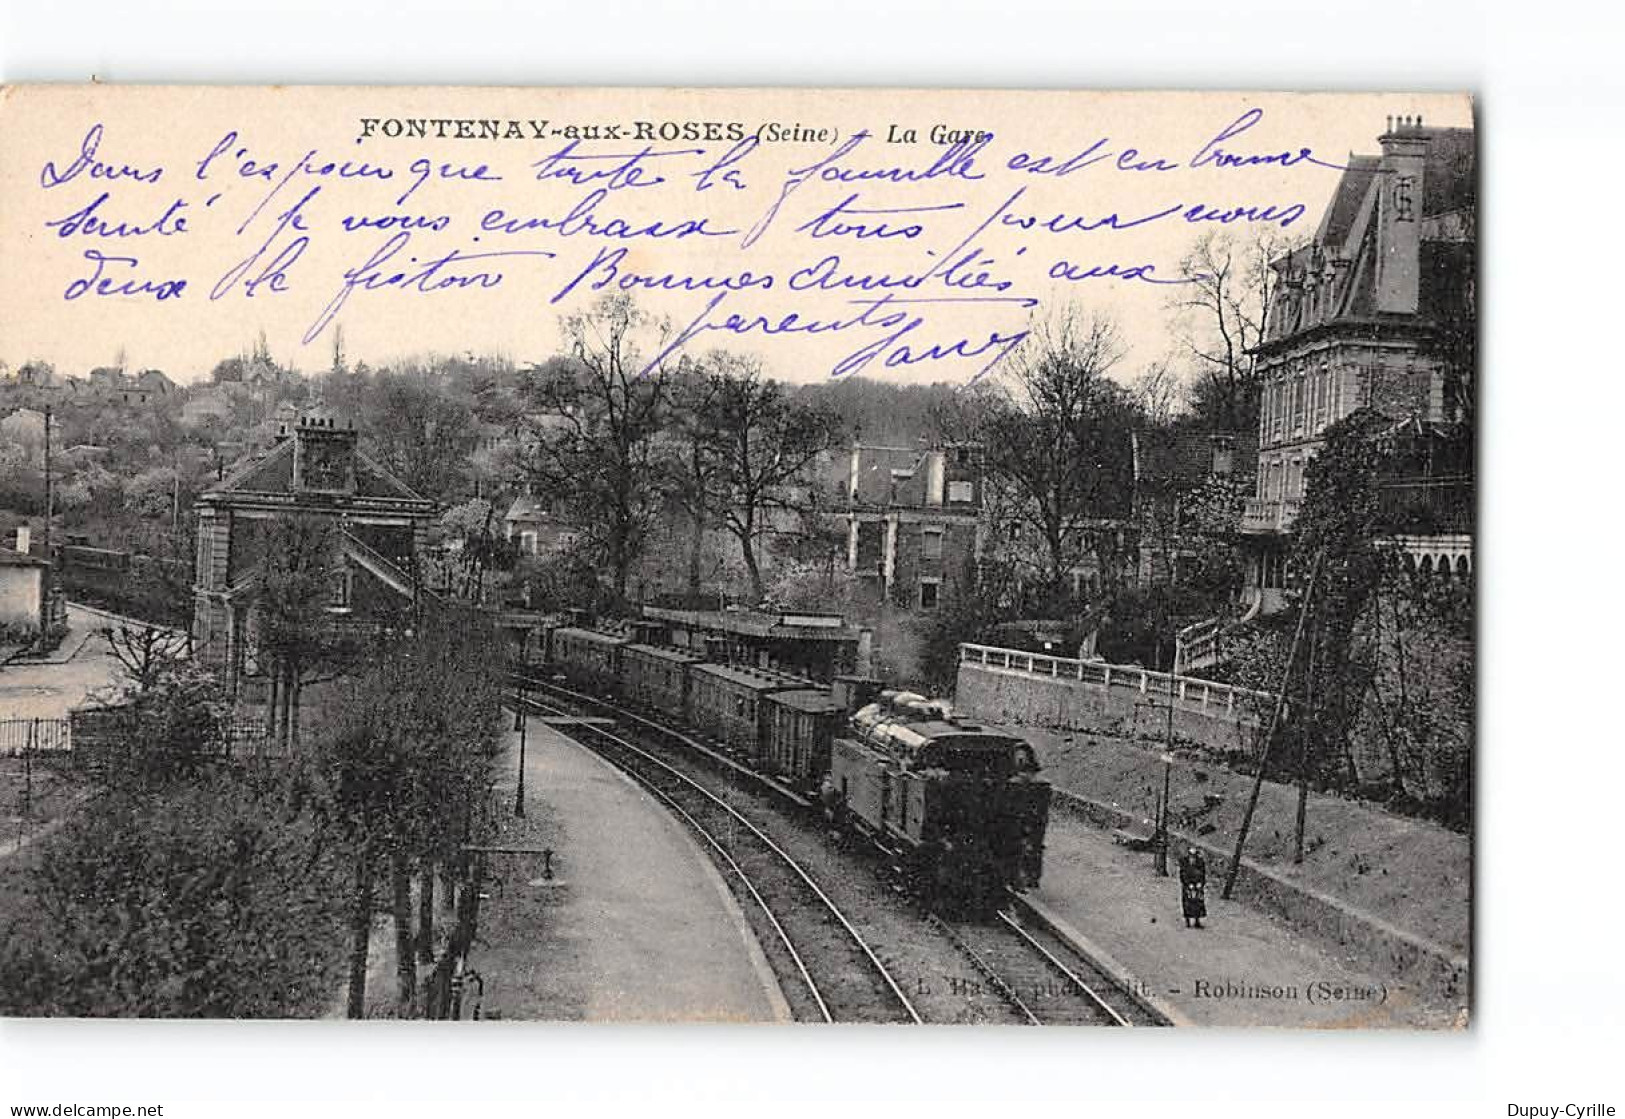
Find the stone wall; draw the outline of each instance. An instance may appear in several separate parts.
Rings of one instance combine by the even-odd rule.
[[[956,711],[968,717],[989,722],[1130,736],[1160,736],[1166,727],[1167,705],[1163,697],[1138,690],[1133,684],[1108,686],[1063,678],[1050,678],[962,661],[959,667],[954,702]],[[1174,702],[1174,729],[1176,736],[1227,752],[1249,749],[1254,745],[1257,723],[1249,704],[1239,702],[1233,707],[1216,698],[1205,704],[1193,699]]]

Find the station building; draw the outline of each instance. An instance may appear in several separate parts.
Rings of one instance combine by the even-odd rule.
[[[280,422],[276,443],[266,455],[242,467],[197,498],[198,544],[192,632],[199,660],[224,672],[231,689],[261,673],[256,602],[259,581],[279,518],[302,517],[334,530],[321,538],[329,542],[326,613],[335,630],[408,623],[424,594],[416,576],[417,562],[433,506],[358,450],[356,429],[321,408]]]

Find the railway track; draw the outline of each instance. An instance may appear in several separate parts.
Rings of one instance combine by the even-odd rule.
[[[969,965],[975,978],[968,980],[1009,1008],[1013,1020],[1027,1024],[1126,1027],[1160,1027],[1172,1024],[1166,1018],[1127,992],[1081,949],[1008,911],[999,913],[992,924],[949,922],[933,915],[926,920]],[[527,688],[541,690],[576,708],[628,721],[661,740],[704,751],[707,756],[782,794],[786,792],[681,731],[595,695],[527,674],[523,680]]]
[[[612,730],[587,722],[569,727],[572,737],[629,775],[665,805],[713,851],[719,868],[734,886],[770,959],[774,960],[793,1011],[806,1021],[920,1024],[921,1018],[901,985],[847,916],[794,858],[749,819],[676,767]],[[571,716],[566,709],[529,695],[526,704],[536,713]]]
[[[1168,1025],[1167,1021],[1128,995],[1081,953],[1046,933],[1030,929],[1009,912],[1000,912],[991,924],[950,923],[934,916],[933,923],[959,950],[982,979],[1030,1025],[1077,1025],[1124,1027]]]

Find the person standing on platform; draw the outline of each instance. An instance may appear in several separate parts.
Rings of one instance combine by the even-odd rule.
[[[1201,919],[1206,916],[1205,897],[1206,869],[1205,861],[1200,851],[1193,847],[1189,847],[1179,861],[1179,874],[1182,890],[1182,908],[1187,927],[1202,928]]]

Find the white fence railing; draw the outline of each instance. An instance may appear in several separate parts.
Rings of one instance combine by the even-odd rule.
[[[15,719],[0,719],[0,755],[18,755],[26,752],[65,751],[69,749],[71,740],[69,720],[58,718],[19,718]]]
[[[1137,667],[1082,660],[969,643],[960,645],[960,661],[1044,678],[1073,681],[1109,688],[1131,689],[1147,697],[1172,698],[1190,708],[1213,714],[1220,712],[1257,716],[1262,706],[1274,702],[1275,696],[1270,693],[1204,679],[1173,674]]]

